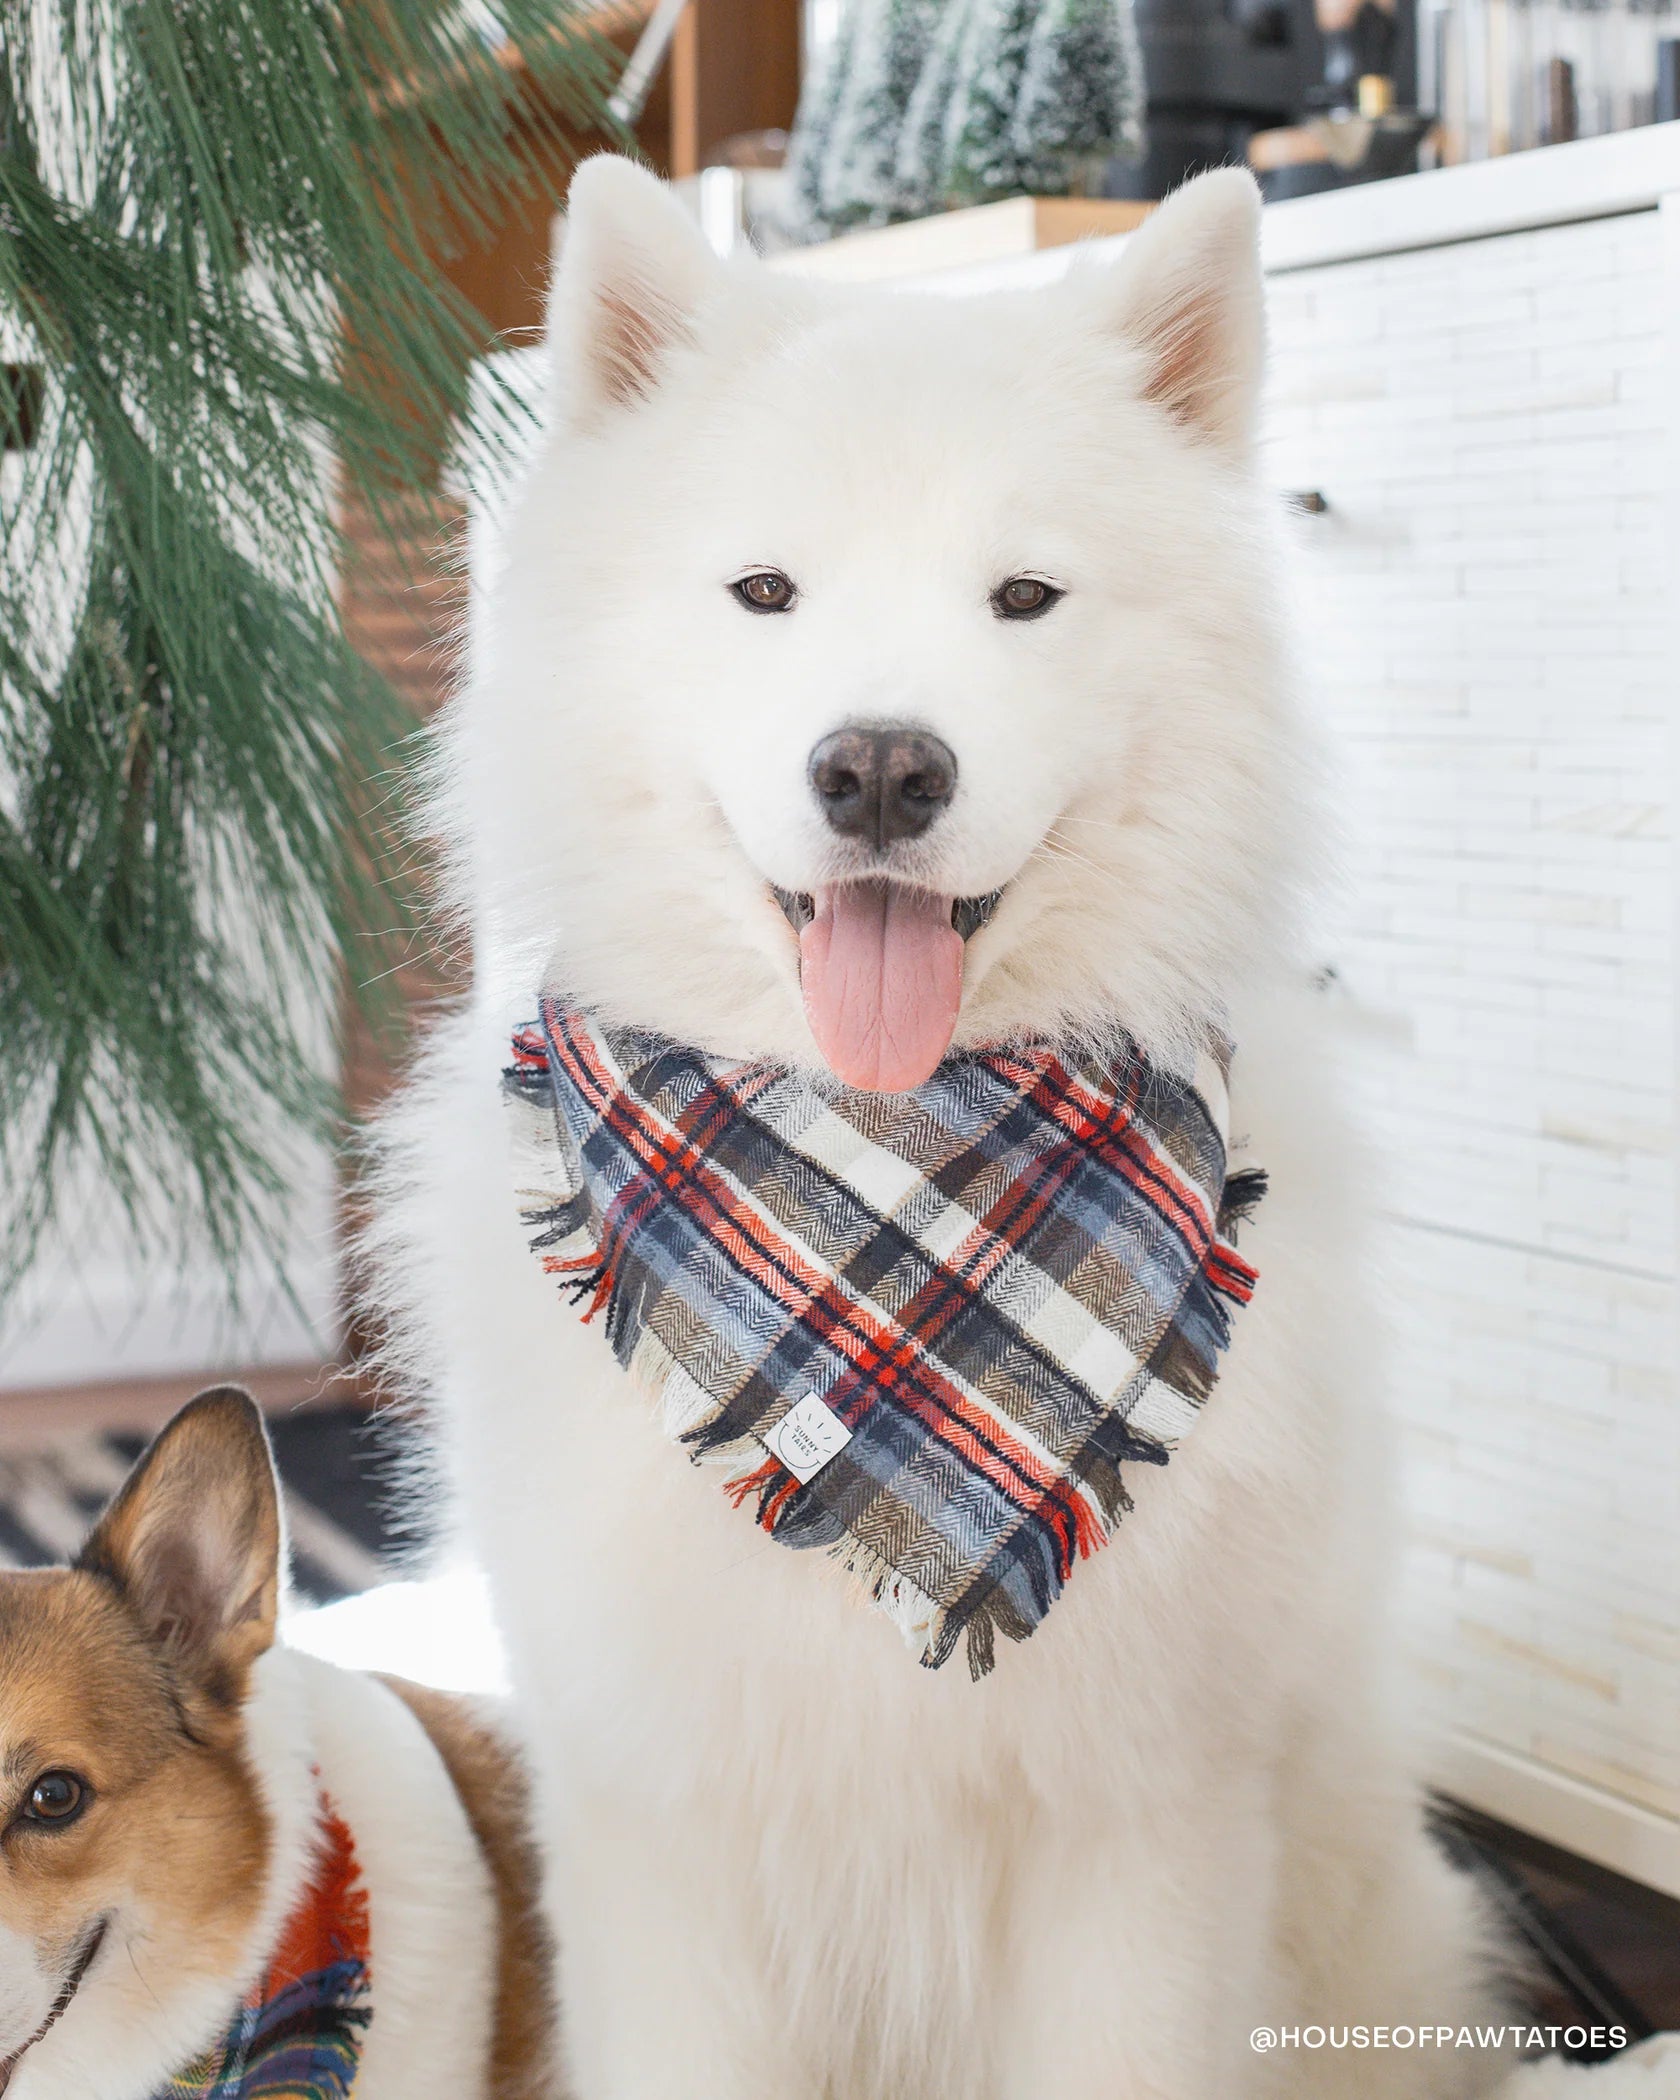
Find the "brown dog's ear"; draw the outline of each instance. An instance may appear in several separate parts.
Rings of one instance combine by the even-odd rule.
[[[74,1564],[112,1583],[175,1667],[219,1704],[236,1705],[243,1697],[250,1667],[274,1642],[282,1550],[278,1488],[262,1416],[249,1396],[235,1387],[217,1387],[198,1396],[179,1411],[138,1461]]]

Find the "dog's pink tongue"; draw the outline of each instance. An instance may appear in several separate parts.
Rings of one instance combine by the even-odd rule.
[[[818,1046],[836,1076],[849,1087],[880,1092],[903,1092],[928,1080],[943,1057],[955,1025],[962,991],[963,941],[951,923],[953,898],[916,892],[883,881],[834,887],[814,893],[814,916],[801,935],[801,974],[805,1010]]]

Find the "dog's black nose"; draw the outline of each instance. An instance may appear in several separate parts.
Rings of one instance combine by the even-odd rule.
[[[843,836],[863,839],[879,849],[922,834],[953,799],[957,777],[956,756],[940,738],[899,725],[845,727],[820,740],[809,756],[809,778],[829,826]]]

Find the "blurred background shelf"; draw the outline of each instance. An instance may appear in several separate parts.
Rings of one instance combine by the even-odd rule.
[[[1090,238],[1122,235],[1141,223],[1153,206],[1132,200],[1019,197],[895,225],[859,231],[816,246],[790,249],[774,258],[776,267],[789,273],[835,281],[875,281],[997,262]]]

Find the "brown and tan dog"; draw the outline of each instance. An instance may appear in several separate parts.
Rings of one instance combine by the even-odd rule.
[[[143,1456],[71,1568],[0,1574],[0,2090],[11,2100],[130,2100],[315,2092],[359,2100],[539,2100],[551,2091],[551,1987],[518,1759],[467,1701],[337,1669],[276,1642],[285,1548],[277,1487],[261,1416],[243,1392],[223,1387],[189,1403]]]

